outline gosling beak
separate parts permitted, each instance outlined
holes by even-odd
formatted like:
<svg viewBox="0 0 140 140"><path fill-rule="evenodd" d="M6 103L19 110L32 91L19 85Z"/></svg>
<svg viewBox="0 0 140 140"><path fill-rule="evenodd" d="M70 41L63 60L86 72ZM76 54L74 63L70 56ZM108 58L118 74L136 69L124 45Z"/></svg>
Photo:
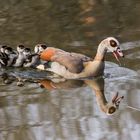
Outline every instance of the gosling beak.
<svg viewBox="0 0 140 140"><path fill-rule="evenodd" d="M122 51L121 51L119 47L117 47L117 48L114 52L113 50L113 54L118 62L120 62L119 59L120 57L124 57L124 55Z"/></svg>

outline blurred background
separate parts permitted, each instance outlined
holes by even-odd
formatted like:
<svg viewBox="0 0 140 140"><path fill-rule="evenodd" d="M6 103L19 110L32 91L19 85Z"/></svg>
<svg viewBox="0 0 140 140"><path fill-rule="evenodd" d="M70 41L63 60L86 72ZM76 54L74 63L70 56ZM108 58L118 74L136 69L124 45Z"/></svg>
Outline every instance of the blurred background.
<svg viewBox="0 0 140 140"><path fill-rule="evenodd" d="M121 47L124 51L125 57L122 61L122 67L119 67L117 63L110 53L107 55L107 59L109 67L105 72L108 75L103 84L105 97L109 103L114 95L117 91L126 98L121 102L119 110L116 111L114 115L108 116L101 110L96 97L96 92L83 81L63 81L59 84L53 84L49 81L44 81L26 82L23 87L18 87L15 80L8 84L3 82L3 79L0 79L0 140L84 140L126 140L139 140L140 136L140 80L139 73L140 75L140 27L140 0L68 0L38 0L0 0L0 44L8 45L14 48L19 44L22 44L33 49L36 44L40 43L44 43L50 46L58 47L67 51L71 51L83 53L91 57L95 55L97 47L101 40L109 36L115 36L121 43ZM21 73L27 77L36 75L40 76L40 72L19 71L13 70L13 72Z"/></svg>

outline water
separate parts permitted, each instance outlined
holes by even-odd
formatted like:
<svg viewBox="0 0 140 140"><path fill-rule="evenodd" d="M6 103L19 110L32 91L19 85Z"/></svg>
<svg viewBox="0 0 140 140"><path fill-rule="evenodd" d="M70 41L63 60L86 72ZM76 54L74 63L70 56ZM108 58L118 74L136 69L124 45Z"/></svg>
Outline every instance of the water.
<svg viewBox="0 0 140 140"><path fill-rule="evenodd" d="M140 65L139 61L140 57L140 18L140 2L137 0L97 0L69 0L71 1L63 0L59 1L55 0L33 0L26 1L18 0L0 0L0 40L1 44L7 44L15 48L17 44L22 43L31 48L38 43L47 43L48 45L57 47L65 50L83 53L89 56L95 55L98 43L104 38L108 36L115 36L120 39L122 49L124 50L125 58L121 60L122 66L121 68L112 55L108 54L106 58L107 64L105 71L105 79L94 79L90 80L86 79L81 81L74 80L54 79L52 81L43 79L44 76L50 76L49 73L28 69L23 70L19 69L14 69L0 70L10 74L9 84L5 84L2 78L0 78L0 140L66 140L121 140L139 140L140 136L140 104L139 100L140 96ZM106 102L111 103L112 98L117 92L124 97L115 113L112 115L107 115L105 110L102 108L108 108L102 103ZM23 82L25 86L22 86L22 80L21 82L21 86L17 86L18 79L13 78L16 74L19 77L25 78Z"/></svg>

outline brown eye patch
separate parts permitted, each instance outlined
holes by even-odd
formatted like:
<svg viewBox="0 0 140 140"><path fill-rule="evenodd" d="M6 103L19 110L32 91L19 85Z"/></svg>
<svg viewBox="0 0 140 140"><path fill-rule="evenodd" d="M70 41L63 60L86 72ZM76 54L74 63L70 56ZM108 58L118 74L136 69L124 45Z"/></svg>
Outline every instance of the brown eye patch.
<svg viewBox="0 0 140 140"><path fill-rule="evenodd" d="M110 40L110 44L112 47L116 47L117 45L116 41L112 40Z"/></svg>
<svg viewBox="0 0 140 140"><path fill-rule="evenodd" d="M113 114L116 110L116 108L112 106L113 107L110 107L108 112L109 114Z"/></svg>

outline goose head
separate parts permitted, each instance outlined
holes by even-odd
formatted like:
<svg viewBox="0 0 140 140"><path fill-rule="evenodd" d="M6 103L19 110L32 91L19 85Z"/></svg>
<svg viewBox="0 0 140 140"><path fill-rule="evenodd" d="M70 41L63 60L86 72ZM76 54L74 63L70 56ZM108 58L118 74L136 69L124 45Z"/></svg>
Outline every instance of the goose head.
<svg viewBox="0 0 140 140"><path fill-rule="evenodd" d="M120 48L120 44L118 40L116 38L112 37L109 37L105 39L99 44L98 53L99 53L103 55L104 55L104 53L108 51L113 53L113 54L118 62L120 57L124 57L124 55Z"/></svg>

